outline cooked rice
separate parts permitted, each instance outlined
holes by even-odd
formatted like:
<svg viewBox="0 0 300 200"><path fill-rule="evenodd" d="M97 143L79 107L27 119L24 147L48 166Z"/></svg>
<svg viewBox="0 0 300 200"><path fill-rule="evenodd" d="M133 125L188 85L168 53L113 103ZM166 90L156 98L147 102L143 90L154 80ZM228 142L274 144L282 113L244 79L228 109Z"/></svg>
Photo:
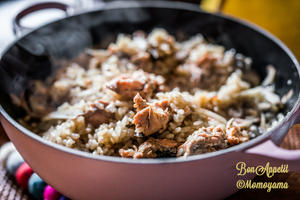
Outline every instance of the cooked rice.
<svg viewBox="0 0 300 200"><path fill-rule="evenodd" d="M44 82L36 81L27 102L21 103L29 115L20 121L26 126L47 140L72 148L95 154L139 158L185 156L214 151L230 147L247 141L263 133L284 117L279 111L292 95L292 91L281 99L274 91L275 67L267 66L268 76L259 84L259 77L251 68L251 59L237 53L233 49L227 50L222 46L208 43L201 35L197 35L186 41L178 42L163 29L155 29L148 36L140 31L130 35L119 35L116 42L109 45L107 49L90 49L85 53L90 56L88 66L81 66L77 63L73 63L57 72L55 76ZM146 121L141 120L143 109L149 109L148 117ZM135 93L141 93L140 104L134 103L134 96L138 98ZM142 84L142 89L136 89L138 84ZM154 116L158 117L156 121L151 122ZM149 89L145 89L148 83ZM138 106L144 106L139 110ZM132 92L130 87L134 88Z"/></svg>

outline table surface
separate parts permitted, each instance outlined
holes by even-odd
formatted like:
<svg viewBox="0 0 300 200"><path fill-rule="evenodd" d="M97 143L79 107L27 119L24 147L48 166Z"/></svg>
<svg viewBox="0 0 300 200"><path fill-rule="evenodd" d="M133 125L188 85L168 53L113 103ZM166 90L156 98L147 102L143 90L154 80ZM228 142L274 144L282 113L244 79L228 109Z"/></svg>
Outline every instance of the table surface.
<svg viewBox="0 0 300 200"><path fill-rule="evenodd" d="M300 199L300 172L291 172L287 174L278 174L274 175L271 179L264 176L257 177L253 180L257 181L288 182L289 188L285 190L273 190L269 193L264 190L241 190L227 198L229 200L236 200L241 199L248 200L257 199L255 200L264 199L270 199L274 200L285 199ZM12 177L8 175L6 171L0 166L0 200L4 199L15 200L15 199L30 200L31 198L21 189L17 185ZM288 149L300 149L300 125L295 125L289 132L282 143L281 147ZM0 124L0 145L4 144L5 142L9 141L4 131Z"/></svg>

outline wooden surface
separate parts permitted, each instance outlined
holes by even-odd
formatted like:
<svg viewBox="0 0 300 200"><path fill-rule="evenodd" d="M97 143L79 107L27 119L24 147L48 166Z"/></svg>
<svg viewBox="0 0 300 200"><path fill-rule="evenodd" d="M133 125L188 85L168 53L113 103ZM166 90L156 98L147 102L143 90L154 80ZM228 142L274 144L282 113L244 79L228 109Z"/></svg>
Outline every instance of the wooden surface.
<svg viewBox="0 0 300 200"><path fill-rule="evenodd" d="M293 172L286 174L280 174L276 175L271 179L263 176L254 178L254 181L270 181L277 182L281 181L283 182L287 181L289 184L289 189L283 190L273 190L269 193L264 190L241 190L227 198L229 200L237 200L241 199L245 200L252 199L258 200L262 199L263 200L269 199L276 200L283 199L294 200L292 199L299 200L300 198L300 172ZM17 186L13 178L9 176L5 170L0 166L0 200L6 200L4 199L15 200L30 200L31 198L21 189ZM287 149L300 149L300 125L299 125L292 128L285 138L281 146ZM0 127L0 145L8 141L8 139L1 126Z"/></svg>

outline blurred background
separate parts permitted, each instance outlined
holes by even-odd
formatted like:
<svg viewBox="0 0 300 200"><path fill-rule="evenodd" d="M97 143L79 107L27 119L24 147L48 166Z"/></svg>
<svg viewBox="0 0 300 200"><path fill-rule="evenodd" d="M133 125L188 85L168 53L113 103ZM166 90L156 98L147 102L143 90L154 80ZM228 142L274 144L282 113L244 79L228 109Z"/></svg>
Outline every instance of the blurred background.
<svg viewBox="0 0 300 200"><path fill-rule="evenodd" d="M227 15L230 15L247 20L260 26L272 33L284 42L294 53L299 60L300 58L300 1L298 0L180 0L182 1L197 4L203 9L210 12L221 12ZM1 26L0 39L0 53L15 37L13 34L11 26L13 17L22 9L34 3L45 1L46 0L0 0L0 22ZM22 20L22 24L31 27L36 27L50 21L64 16L64 12L57 10L45 10L29 15ZM92 9L98 6L105 6L105 3L113 0L56 0L72 5L78 10L87 9Z"/></svg>
<svg viewBox="0 0 300 200"><path fill-rule="evenodd" d="M245 0L247 1L239 0L226 0L224 4L223 11L224 13L242 18L254 23L262 27L270 32L276 36L284 42L294 53L299 61L300 57L300 28L299 30L300 23L300 0Z"/></svg>

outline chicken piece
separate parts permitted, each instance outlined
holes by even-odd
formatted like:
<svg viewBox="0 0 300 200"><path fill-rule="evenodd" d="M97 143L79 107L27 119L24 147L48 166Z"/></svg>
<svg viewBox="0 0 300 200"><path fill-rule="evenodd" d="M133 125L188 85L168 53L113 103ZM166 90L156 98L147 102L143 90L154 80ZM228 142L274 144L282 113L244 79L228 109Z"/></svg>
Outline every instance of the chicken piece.
<svg viewBox="0 0 300 200"><path fill-rule="evenodd" d="M199 87L203 89L207 89L207 88L211 87L212 83L207 83L215 73L217 73L214 66L214 62L217 60L215 58L206 53L196 60L191 61L191 60L181 65L176 68L176 73L178 73L182 75L188 75L190 78L190 86L193 87Z"/></svg>
<svg viewBox="0 0 300 200"><path fill-rule="evenodd" d="M133 158L137 150L136 146L133 147L136 149L129 149L125 150L123 149L119 149L119 153L121 157L126 158Z"/></svg>
<svg viewBox="0 0 300 200"><path fill-rule="evenodd" d="M135 96L135 94L143 90L144 86L144 83L138 80L133 79L129 76L125 75L123 76L122 76L112 80L107 86L110 90L112 90L123 97L125 99L130 99Z"/></svg>
<svg viewBox="0 0 300 200"><path fill-rule="evenodd" d="M207 87L207 83L206 85L205 82L207 79L206 77L210 77L213 73L215 73L214 67L214 63L216 60L215 58L206 53L201 57L194 63L190 63L189 66L188 64L191 75L191 80L194 86L198 86L202 88L206 88Z"/></svg>
<svg viewBox="0 0 300 200"><path fill-rule="evenodd" d="M96 104L92 104L91 107L91 108L87 113L83 114L84 117L86 122L91 124L95 127L98 127L100 124L108 122L111 117L112 119L112 113L107 112L104 108L99 108L101 107L94 105ZM109 104L100 100L99 103L100 103L105 107Z"/></svg>
<svg viewBox="0 0 300 200"><path fill-rule="evenodd" d="M136 110L139 111L140 111L148 106L147 102L145 102L147 101L143 99L139 93L138 92L136 96L135 96L133 100L135 104L134 103L134 108L138 109Z"/></svg>
<svg viewBox="0 0 300 200"><path fill-rule="evenodd" d="M133 122L136 126L136 130L141 133L142 133L147 136L159 131L160 132L161 132L166 129L170 116L169 107L168 109L169 101L167 100L163 100L159 101L149 104L146 107L146 103L138 94L134 99L134 106L138 111L134 117L134 121Z"/></svg>
<svg viewBox="0 0 300 200"><path fill-rule="evenodd" d="M107 84L106 87L120 95L122 99L129 100L130 100L138 93L140 93L142 97L147 98L151 96L154 90L159 88L159 86L164 84L165 79L161 76L156 76L153 74L147 73L140 71L136 71L138 72L135 72L131 75L122 75L114 79Z"/></svg>
<svg viewBox="0 0 300 200"><path fill-rule="evenodd" d="M153 70L153 73L165 76L166 77L168 77L168 75L172 74L173 70L175 70L179 63L178 60L176 60L175 56L170 56L162 58L161 58L157 60L156 59L153 63L154 66L152 72Z"/></svg>
<svg viewBox="0 0 300 200"><path fill-rule="evenodd" d="M161 29L154 29L149 35L147 39L150 46L152 47L150 51L153 58L157 59L160 58L167 56L169 56L176 52L175 43L175 38L167 33L165 30Z"/></svg>
<svg viewBox="0 0 300 200"><path fill-rule="evenodd" d="M152 69L153 68L150 54L147 52L139 52L139 53L131 57L131 62L137 66L139 68L144 70L142 71L145 71L150 72Z"/></svg>
<svg viewBox="0 0 300 200"><path fill-rule="evenodd" d="M177 71L189 74L190 80L190 87L198 87L202 89L211 90L216 90L222 85L226 82L227 77L232 73L232 69L227 66L223 67L225 58L220 55L215 55L211 52L207 52L203 53L203 50L199 51L200 50L194 49L186 62L178 67Z"/></svg>
<svg viewBox="0 0 300 200"><path fill-rule="evenodd" d="M171 157L176 155L177 146L177 142L173 141L174 140L163 139L159 139L149 138L148 140L141 144L138 148L125 150L121 149L120 148L119 152L122 157L144 158L148 158L167 157Z"/></svg>
<svg viewBox="0 0 300 200"><path fill-rule="evenodd" d="M225 136L225 132L223 128L219 127L203 127L196 131L191 135L187 138L186 142L181 145L178 149L177 156L186 156L200 154L215 151L219 149L223 149L226 147Z"/></svg>
<svg viewBox="0 0 300 200"><path fill-rule="evenodd" d="M230 145L234 145L245 142L249 140L249 137L247 133L243 134L243 133L239 127L235 126L232 127L226 130L226 134L227 140Z"/></svg>
<svg viewBox="0 0 300 200"><path fill-rule="evenodd" d="M249 136L246 130L243 131L242 129L250 127L250 126L252 123L250 121L242 119L237 118L233 118L227 122L226 127L226 138L228 142L230 145L234 145L245 142L249 140Z"/></svg>

